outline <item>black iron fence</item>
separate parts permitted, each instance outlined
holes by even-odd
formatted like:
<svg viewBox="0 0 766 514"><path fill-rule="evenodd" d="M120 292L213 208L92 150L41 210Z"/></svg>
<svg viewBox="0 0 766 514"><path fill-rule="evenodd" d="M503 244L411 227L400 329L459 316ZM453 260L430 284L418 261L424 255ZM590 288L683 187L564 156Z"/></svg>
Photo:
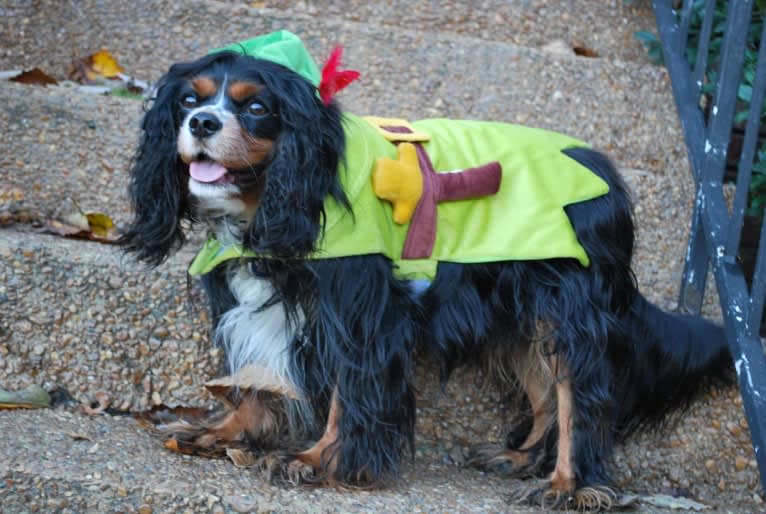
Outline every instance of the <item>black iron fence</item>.
<svg viewBox="0 0 766 514"><path fill-rule="evenodd" d="M733 357L762 483L766 491L766 359L759 331L762 322L766 292L766 222L761 225L754 265L744 275L742 264L742 228L747 214L763 222L763 200L766 196L766 144L759 124L765 116L764 95L766 88L766 43L766 25L763 21L766 0L653 0L665 64L671 77L673 94L680 117L697 194L679 302L680 309L692 313L700 313L708 270L712 267L722 308L726 333ZM736 191L728 202L724 191L727 159L735 168L727 178L736 181ZM737 149L740 157L733 156L732 133L743 130L743 138Z"/></svg>

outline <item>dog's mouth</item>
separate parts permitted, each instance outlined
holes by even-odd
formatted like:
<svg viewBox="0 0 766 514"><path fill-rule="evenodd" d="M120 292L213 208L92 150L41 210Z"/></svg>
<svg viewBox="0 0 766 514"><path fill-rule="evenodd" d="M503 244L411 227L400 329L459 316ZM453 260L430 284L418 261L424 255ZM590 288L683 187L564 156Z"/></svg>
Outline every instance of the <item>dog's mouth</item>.
<svg viewBox="0 0 766 514"><path fill-rule="evenodd" d="M203 155L200 155L189 163L189 175L196 181L207 184L226 184L232 182L232 177L228 169L221 164Z"/></svg>

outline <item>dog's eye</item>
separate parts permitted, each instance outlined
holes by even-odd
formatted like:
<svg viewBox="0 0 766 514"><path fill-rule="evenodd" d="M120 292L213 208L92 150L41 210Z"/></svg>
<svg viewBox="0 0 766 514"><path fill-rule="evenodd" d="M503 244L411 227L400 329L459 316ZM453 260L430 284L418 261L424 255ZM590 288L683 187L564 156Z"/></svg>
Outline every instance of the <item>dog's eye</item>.
<svg viewBox="0 0 766 514"><path fill-rule="evenodd" d="M196 106L198 100L195 94L187 94L182 97L181 102L182 106L189 108Z"/></svg>
<svg viewBox="0 0 766 514"><path fill-rule="evenodd" d="M268 114L268 109L262 104L256 101L249 104L247 111L251 114L257 116L262 116Z"/></svg>

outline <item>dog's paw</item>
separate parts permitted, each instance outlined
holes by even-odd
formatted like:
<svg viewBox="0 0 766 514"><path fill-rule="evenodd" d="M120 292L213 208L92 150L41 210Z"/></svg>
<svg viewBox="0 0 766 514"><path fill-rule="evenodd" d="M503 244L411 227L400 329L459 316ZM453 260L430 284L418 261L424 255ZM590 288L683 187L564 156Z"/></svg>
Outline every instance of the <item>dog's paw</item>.
<svg viewBox="0 0 766 514"><path fill-rule="evenodd" d="M326 482L326 473L320 468L309 462L305 458L301 458L301 454L289 451L280 450L270 452L265 454L258 460L257 465L266 480L274 484L287 486L310 485L314 485Z"/></svg>
<svg viewBox="0 0 766 514"><path fill-rule="evenodd" d="M574 488L570 491L555 489L551 487L551 481L548 479L534 479L530 480L521 481L514 485L508 498L509 503L522 506L534 506L546 510L573 510L575 506L575 493Z"/></svg>
<svg viewBox="0 0 766 514"><path fill-rule="evenodd" d="M305 462L299 458L294 458L287 462L284 468L284 475L287 481L293 485L317 484L323 482L325 473L313 465Z"/></svg>
<svg viewBox="0 0 766 514"><path fill-rule="evenodd" d="M523 480L515 484L508 499L510 504L539 507L544 510L560 510L584 512L598 512L607 511L618 506L618 496L614 490L605 486L593 486L577 489L571 484L564 488L549 479Z"/></svg>
<svg viewBox="0 0 766 514"><path fill-rule="evenodd" d="M283 479L284 471L290 459L289 455L282 451L273 451L265 454L258 460L257 465L258 468L268 482L273 483L279 480Z"/></svg>
<svg viewBox="0 0 766 514"><path fill-rule="evenodd" d="M543 460L543 453L541 448L532 448L528 450L509 450L500 445L484 444L471 447L469 456L466 463L467 466L475 467L482 470L499 474L503 476L522 478L533 476L539 469Z"/></svg>

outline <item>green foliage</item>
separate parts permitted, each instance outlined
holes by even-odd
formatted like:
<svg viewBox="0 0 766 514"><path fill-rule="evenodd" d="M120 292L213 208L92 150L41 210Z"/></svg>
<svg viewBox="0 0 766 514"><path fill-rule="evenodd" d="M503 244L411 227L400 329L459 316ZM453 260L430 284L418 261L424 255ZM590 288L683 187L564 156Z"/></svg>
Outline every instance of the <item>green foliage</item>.
<svg viewBox="0 0 766 514"><path fill-rule="evenodd" d="M737 92L738 103L735 115L735 124L741 125L748 119L753 92L753 84L755 80L758 53L766 9L766 0L755 0L751 22L748 34L741 80ZM714 95L717 81L717 71L721 62L724 37L729 0L716 0L714 8L711 33L705 72L705 79L701 88L701 94L708 96ZM763 216L766 205L766 142L758 151L754 161L753 173L749 191L748 215ZM705 0L694 0L690 16L686 52L686 57L691 67L696 63L703 22L705 18ZM649 61L655 64L663 64L661 43L655 34L645 31L635 32L636 37L646 48ZM766 102L760 107L762 133L766 126Z"/></svg>
<svg viewBox="0 0 766 514"><path fill-rule="evenodd" d="M643 44L647 52L647 55L651 63L657 65L664 65L664 60L662 52L662 46L660 40L654 33L646 31L638 31L633 34Z"/></svg>
<svg viewBox="0 0 766 514"><path fill-rule="evenodd" d="M115 96L132 99L139 100L144 100L146 95L136 92L126 87L117 88L113 89L109 92L110 95Z"/></svg>

